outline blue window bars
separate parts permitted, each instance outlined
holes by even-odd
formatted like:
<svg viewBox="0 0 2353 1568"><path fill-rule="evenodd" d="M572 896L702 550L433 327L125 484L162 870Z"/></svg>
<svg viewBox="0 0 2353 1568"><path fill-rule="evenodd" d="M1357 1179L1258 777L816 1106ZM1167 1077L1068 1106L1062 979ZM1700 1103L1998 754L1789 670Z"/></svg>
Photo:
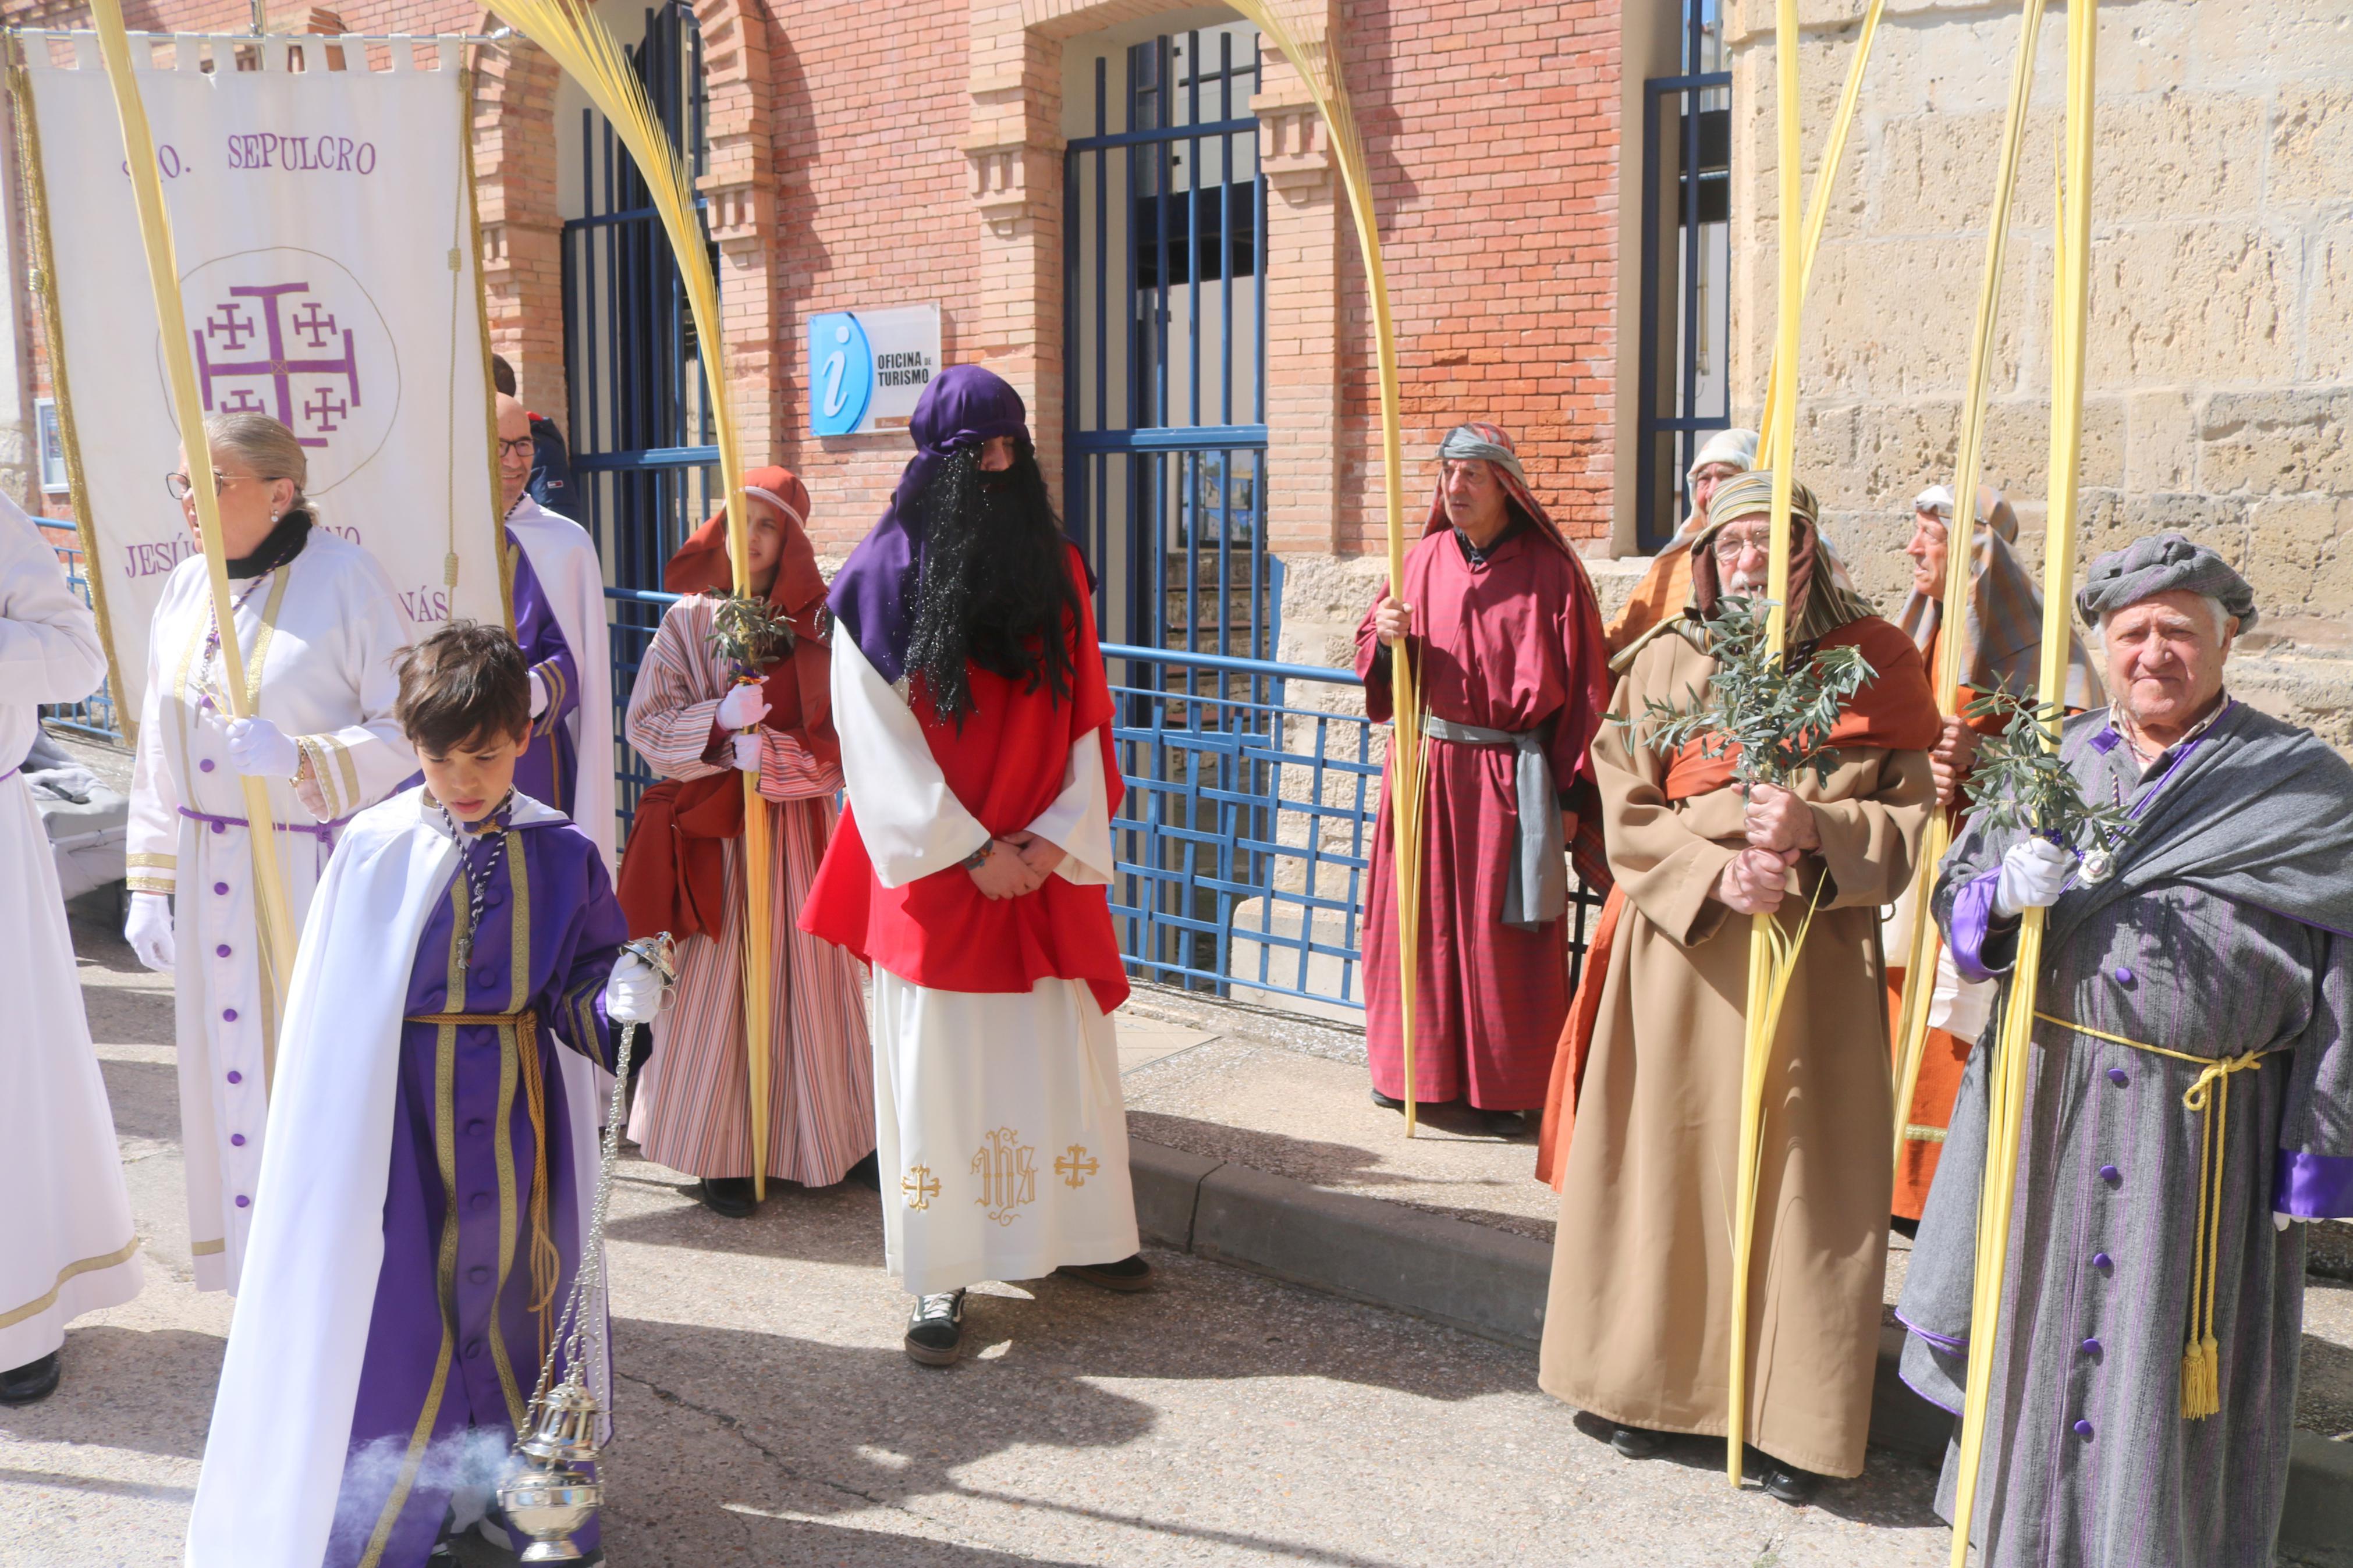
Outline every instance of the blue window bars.
<svg viewBox="0 0 2353 1568"><path fill-rule="evenodd" d="M39 710L45 721L57 728L89 739L120 743L123 734L109 681L79 702L45 705ZM66 571L69 584L86 604L92 602L83 552L77 539L52 527L44 530Z"/></svg>

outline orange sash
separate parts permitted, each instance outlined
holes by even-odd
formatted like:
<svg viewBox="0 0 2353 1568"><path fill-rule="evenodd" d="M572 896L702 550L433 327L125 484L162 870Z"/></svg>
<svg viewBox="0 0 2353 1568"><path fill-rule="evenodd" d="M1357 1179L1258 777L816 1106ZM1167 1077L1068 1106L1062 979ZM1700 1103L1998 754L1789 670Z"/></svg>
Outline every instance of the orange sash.
<svg viewBox="0 0 2353 1568"><path fill-rule="evenodd" d="M1817 647L1859 646L1874 671L1873 679L1855 696L1832 729L1828 743L1834 747L1926 751L1934 746L1941 734L1941 719L1920 653L1908 636L1885 620L1871 616L1841 626L1821 638ZM1536 1176L1558 1191L1563 1184L1567 1147L1573 1127L1576 1103L1598 1019L1601 992L1627 900L1621 885L1613 887L1589 938L1575 997L1556 1048L1538 1146ZM1668 801L1680 801L1724 788L1733 781L1736 747L1713 758L1703 754L1704 741L1694 739L1670 759L1662 788Z"/></svg>

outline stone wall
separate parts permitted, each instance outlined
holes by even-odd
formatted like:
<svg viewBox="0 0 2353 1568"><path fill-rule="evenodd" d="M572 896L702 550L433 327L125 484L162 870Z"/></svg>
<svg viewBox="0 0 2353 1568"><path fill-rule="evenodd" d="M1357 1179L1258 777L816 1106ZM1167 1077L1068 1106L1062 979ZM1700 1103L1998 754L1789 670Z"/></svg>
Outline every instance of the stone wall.
<svg viewBox="0 0 2353 1568"><path fill-rule="evenodd" d="M2101 8L2084 471L2084 558L2147 532L2175 528L2222 549L2254 582L2263 615L2239 680L2263 705L2320 726L2342 745L2353 644L2353 456L2344 430L2353 409L2353 38L2343 0L2109 0ZM1909 497L1949 479L2019 5L1959 0L1894 0L1882 26L1805 311L1798 461L1862 586L1891 609L1908 585ZM2043 27L1991 375L1987 478L2018 501L2029 549L2039 554L2047 447L2054 180L2063 94L2064 10L2054 4ZM1753 423L1774 335L1777 229L1773 10L1764 0L1726 0L1734 68L1735 383ZM1803 83L1808 188L1852 47L1863 0L1804 0Z"/></svg>

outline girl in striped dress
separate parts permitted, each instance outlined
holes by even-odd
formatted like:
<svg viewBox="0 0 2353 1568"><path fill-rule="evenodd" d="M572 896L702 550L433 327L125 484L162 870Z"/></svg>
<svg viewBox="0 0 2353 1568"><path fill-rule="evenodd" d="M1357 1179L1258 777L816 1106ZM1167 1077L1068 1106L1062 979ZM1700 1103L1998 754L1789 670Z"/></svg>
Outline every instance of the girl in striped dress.
<svg viewBox="0 0 2353 1568"><path fill-rule="evenodd" d="M752 588L791 629L787 645L749 682L713 642L715 615L731 578L723 508L692 536L665 568L665 588L689 595L670 606L638 673L626 723L628 738L663 779L638 802L618 884L633 935L666 929L678 938L678 1003L657 1026L658 1052L631 1112L629 1133L648 1158L701 1178L699 1195L716 1213L739 1218L754 1212L744 1001L744 771L756 773L768 816L772 935L766 1175L817 1187L855 1175L872 1185L876 1141L871 1054L859 964L846 951L799 931L796 917L833 830L842 773L829 711L825 585L804 527L809 502L804 485L786 468L769 467L746 475Z"/></svg>

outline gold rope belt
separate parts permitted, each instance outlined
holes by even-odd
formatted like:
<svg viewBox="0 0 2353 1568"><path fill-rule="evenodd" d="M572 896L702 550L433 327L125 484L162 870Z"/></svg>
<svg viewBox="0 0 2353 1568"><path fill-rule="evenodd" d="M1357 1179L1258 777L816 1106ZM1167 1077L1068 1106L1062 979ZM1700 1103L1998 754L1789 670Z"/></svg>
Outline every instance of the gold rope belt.
<svg viewBox="0 0 2353 1568"><path fill-rule="evenodd" d="M2230 1077L2242 1070L2259 1070L2262 1058L2288 1048L2282 1047L2225 1058L2200 1057L2128 1038L2037 1010L2036 1019L2089 1037L2199 1066L2202 1069L2181 1097L2185 1109L2201 1114L2201 1151L2191 1290L2191 1321L2181 1361L2180 1414L2184 1419L2201 1419L2219 1412L2219 1346L2213 1330L2220 1241L2221 1201Z"/></svg>
<svg viewBox="0 0 2353 1568"><path fill-rule="evenodd" d="M530 1236L528 1252L533 1290L529 1310L537 1316L540 1356L543 1363L553 1330L552 1312L561 1274L561 1257L552 1238L548 1193L543 1079L537 1049L538 1016L529 1008L514 1013L440 1013L406 1016L406 1022L439 1026L492 1026L513 1031L534 1146L533 1187L529 1202Z"/></svg>

